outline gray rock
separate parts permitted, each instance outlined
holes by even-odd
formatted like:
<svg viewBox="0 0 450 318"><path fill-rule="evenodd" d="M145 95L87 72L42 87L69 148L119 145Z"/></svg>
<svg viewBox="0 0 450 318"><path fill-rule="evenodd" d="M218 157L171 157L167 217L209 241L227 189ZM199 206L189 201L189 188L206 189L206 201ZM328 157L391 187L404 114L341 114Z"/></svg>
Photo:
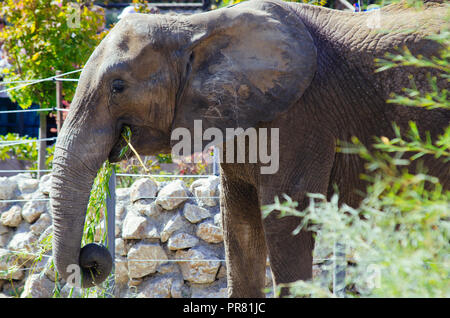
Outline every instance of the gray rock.
<svg viewBox="0 0 450 318"><path fill-rule="evenodd" d="M214 224L220 227L222 227L222 220L221 213L218 213L214 215Z"/></svg>
<svg viewBox="0 0 450 318"><path fill-rule="evenodd" d="M143 239L145 236L145 229L147 224L147 220L146 218L142 216L136 215L133 213L128 213L123 222L122 231L122 238L127 239Z"/></svg>
<svg viewBox="0 0 450 318"><path fill-rule="evenodd" d="M27 176L27 177L18 178L17 180L18 188L22 195L31 193L37 190L39 186L39 180L31 178L32 177Z"/></svg>
<svg viewBox="0 0 450 318"><path fill-rule="evenodd" d="M183 181L177 180L170 183L161 189L155 202L159 205L166 210L172 210L179 206L182 203L188 199L188 193Z"/></svg>
<svg viewBox="0 0 450 318"><path fill-rule="evenodd" d="M158 217L163 210L160 205L156 204L156 202L153 202L149 205L148 205L144 212L145 215L152 218Z"/></svg>
<svg viewBox="0 0 450 318"><path fill-rule="evenodd" d="M6 226L4 226L4 225L0 223L0 235L6 234L10 232L10 229Z"/></svg>
<svg viewBox="0 0 450 318"><path fill-rule="evenodd" d="M53 282L58 281L56 280L60 281L61 279L60 275L57 275L56 269L52 264L52 259L44 258L44 260L47 260L45 264L44 273L47 277L48 278Z"/></svg>
<svg viewBox="0 0 450 318"><path fill-rule="evenodd" d="M10 228L3 225L2 225L0 221L0 248L5 247L7 244L9 240L11 235L13 232Z"/></svg>
<svg viewBox="0 0 450 318"><path fill-rule="evenodd" d="M141 284L138 288L140 292L138 293L137 298L171 298L171 290L174 279L173 277L167 276L168 277L162 276L164 277L155 277L147 280Z"/></svg>
<svg viewBox="0 0 450 318"><path fill-rule="evenodd" d="M133 203L138 200L144 198L155 197L157 192L158 186L156 182L149 178L141 178L136 180L133 184L130 189L130 198Z"/></svg>
<svg viewBox="0 0 450 318"><path fill-rule="evenodd" d="M122 224L120 222L116 222L115 225L115 237L118 238L116 237L121 237L122 233L121 234L122 228Z"/></svg>
<svg viewBox="0 0 450 318"><path fill-rule="evenodd" d="M52 224L46 228L39 237L38 241L41 242L45 239L48 239L50 235L51 238L52 236L53 230L53 226ZM31 229L31 226L30 227Z"/></svg>
<svg viewBox="0 0 450 318"><path fill-rule="evenodd" d="M184 219L179 213L177 213L166 223L162 231L161 232L161 240L162 242L166 242L172 234L173 233L178 230L185 226L187 222Z"/></svg>
<svg viewBox="0 0 450 318"><path fill-rule="evenodd" d="M116 255L125 256L127 255L127 249L125 241L121 238L116 238L115 241L115 251Z"/></svg>
<svg viewBox="0 0 450 318"><path fill-rule="evenodd" d="M36 242L39 238L31 232L29 224L23 222L17 229L14 234L7 246L10 250L23 252L24 253L35 253L37 249ZM33 255L26 254L27 259Z"/></svg>
<svg viewBox="0 0 450 318"><path fill-rule="evenodd" d="M212 206L216 206L218 202L217 198L219 194L218 189L217 189L220 181L219 177L215 176L211 176L211 177L199 179L193 182L190 188L191 192L195 195L198 201L201 205Z"/></svg>
<svg viewBox="0 0 450 318"><path fill-rule="evenodd" d="M196 284L192 284L191 289L191 298L227 298L227 289L226 284L222 284L217 286L206 287L202 285Z"/></svg>
<svg viewBox="0 0 450 318"><path fill-rule="evenodd" d="M11 181L18 182L19 179L31 179L33 178L31 174L32 173L27 172L23 172L10 176L9 178Z"/></svg>
<svg viewBox="0 0 450 318"><path fill-rule="evenodd" d="M60 276L56 276L56 271L53 265L52 264L52 259L50 255L44 255L41 260L36 260L33 264L30 273L41 273L46 275L48 279L55 283L56 279L61 280Z"/></svg>
<svg viewBox="0 0 450 318"><path fill-rule="evenodd" d="M165 262L168 258L166 254L160 244L156 243L152 243L140 242L133 246L129 251L127 255L128 261L128 276L131 278L138 278L143 277L149 274L156 272L158 265Z"/></svg>
<svg viewBox="0 0 450 318"><path fill-rule="evenodd" d="M210 251L206 248L202 246L198 246L188 250L178 250L175 255L177 259L188 260L191 261L180 262L180 266L184 279L192 283L196 283L203 284L210 283L215 281L216 275L220 266L220 260Z"/></svg>
<svg viewBox="0 0 450 318"><path fill-rule="evenodd" d="M160 234L156 223L153 221L143 216L137 215L133 213L128 213L123 223L122 232L122 239L135 239L156 238L160 238Z"/></svg>
<svg viewBox="0 0 450 318"><path fill-rule="evenodd" d="M42 194L49 195L51 191L52 181L52 175L50 174L46 174L40 178L39 186L39 190Z"/></svg>
<svg viewBox="0 0 450 318"><path fill-rule="evenodd" d="M0 200L10 200L15 198L17 187L18 189L17 181L7 177L0 177Z"/></svg>
<svg viewBox="0 0 450 318"><path fill-rule="evenodd" d="M212 223L208 222L204 222L198 225L196 235L200 238L209 243L219 243L223 241L223 233L222 228Z"/></svg>
<svg viewBox="0 0 450 318"><path fill-rule="evenodd" d="M172 298L190 298L190 293L189 289L185 284L184 286L184 281L181 279L174 279L174 281L172 283L171 289L170 293Z"/></svg>
<svg viewBox="0 0 450 318"><path fill-rule="evenodd" d="M179 273L181 274L178 264L175 263L177 262L167 262L169 263L164 263L159 265L157 269L157 272L161 274Z"/></svg>
<svg viewBox="0 0 450 318"><path fill-rule="evenodd" d="M12 253L5 249L0 249L0 279L8 279L19 280L24 278L25 274L21 267L22 262L20 262L16 256Z"/></svg>
<svg viewBox="0 0 450 318"><path fill-rule="evenodd" d="M115 210L116 222L120 222L123 221L123 220L127 214L126 204L122 202L118 202L117 204L116 202Z"/></svg>
<svg viewBox="0 0 450 318"><path fill-rule="evenodd" d="M33 224L30 227L31 232L36 235L41 235L52 223L52 219L49 213L44 213L40 215L38 220Z"/></svg>
<svg viewBox="0 0 450 318"><path fill-rule="evenodd" d="M14 205L7 211L2 213L0 217L0 223L5 226L12 227L18 227L20 224L22 220L22 216L21 211L22 213L22 208L18 205Z"/></svg>
<svg viewBox="0 0 450 318"><path fill-rule="evenodd" d="M154 218L158 217L163 210L161 207L154 202L149 202L151 203L146 202L149 200L140 200L134 203L133 206L133 211L137 214L139 214Z"/></svg>
<svg viewBox="0 0 450 318"><path fill-rule="evenodd" d="M193 223L197 223L204 219L209 217L211 216L210 212L206 209L193 204L187 203L186 203L183 210L184 217L190 222Z"/></svg>
<svg viewBox="0 0 450 318"><path fill-rule="evenodd" d="M125 285L128 281L129 280L128 273L128 266L127 259L124 257L120 256L116 256L115 268L114 272L115 278L115 283L119 285Z"/></svg>
<svg viewBox="0 0 450 318"><path fill-rule="evenodd" d="M129 200L130 202L130 193L131 189L129 188L116 188L116 201L119 201L123 202L128 203Z"/></svg>
<svg viewBox="0 0 450 318"><path fill-rule="evenodd" d="M24 280L17 280L12 283L10 282L5 283L3 286L3 288L2 293L6 295L11 296L15 298L19 298L20 296L20 294L23 290L25 282Z"/></svg>
<svg viewBox="0 0 450 318"><path fill-rule="evenodd" d="M116 202L115 211L115 236L117 237L121 237L122 233L123 221L127 214L127 210L124 202Z"/></svg>
<svg viewBox="0 0 450 318"><path fill-rule="evenodd" d="M218 272L216 276L216 279L226 278L227 276L226 270L226 266L225 262L221 262L221 267L220 267Z"/></svg>
<svg viewBox="0 0 450 318"><path fill-rule="evenodd" d="M21 295L21 298L51 298L53 294L53 290L55 286L53 282L46 276L41 274L31 274L27 279L25 285L24 290Z"/></svg>
<svg viewBox="0 0 450 318"><path fill-rule="evenodd" d="M45 201L28 201L24 206L22 209L22 215L23 219L29 223L32 223L38 219L42 213L46 212L47 202Z"/></svg>
<svg viewBox="0 0 450 318"><path fill-rule="evenodd" d="M199 241L196 237L186 233L178 233L178 234L171 236L168 241L167 247L171 250L176 250L190 248L196 245Z"/></svg>
<svg viewBox="0 0 450 318"><path fill-rule="evenodd" d="M11 233L6 233L1 235L0 236L0 248L5 247L7 246L11 236Z"/></svg>
<svg viewBox="0 0 450 318"><path fill-rule="evenodd" d="M143 282L143 278L130 278L128 282L128 286L131 287L135 287L139 285Z"/></svg>

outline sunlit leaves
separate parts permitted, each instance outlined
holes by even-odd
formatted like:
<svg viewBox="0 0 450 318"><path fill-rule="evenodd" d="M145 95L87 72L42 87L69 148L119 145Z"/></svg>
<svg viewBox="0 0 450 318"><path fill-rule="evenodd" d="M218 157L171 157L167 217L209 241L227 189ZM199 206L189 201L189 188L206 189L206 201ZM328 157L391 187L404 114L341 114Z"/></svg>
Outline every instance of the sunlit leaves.
<svg viewBox="0 0 450 318"><path fill-rule="evenodd" d="M99 27L104 23L104 18L98 13L91 10L80 2L37 0L18 1L14 0L7 0L0 3L0 15L7 20L7 25L0 34L0 38L4 43L4 48L7 53L11 68L3 74L4 81L26 80L44 78L55 75L56 70L67 72L82 67L104 34L98 33ZM28 86L19 90L13 90L9 92L13 100L18 102L22 108L28 108L33 102L45 108L55 106L55 84L50 81ZM76 86L76 82L64 82L64 98L69 101L72 99ZM74 19L80 23L74 25L69 22ZM9 84L6 88L12 88L17 84ZM75 19L78 14L79 20Z"/></svg>

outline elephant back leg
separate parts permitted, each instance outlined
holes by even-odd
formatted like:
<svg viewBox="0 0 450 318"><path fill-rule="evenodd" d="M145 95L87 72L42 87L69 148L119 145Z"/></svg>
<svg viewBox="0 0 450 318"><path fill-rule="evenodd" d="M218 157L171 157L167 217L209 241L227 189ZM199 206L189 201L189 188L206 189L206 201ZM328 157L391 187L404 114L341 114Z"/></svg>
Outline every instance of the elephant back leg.
<svg viewBox="0 0 450 318"><path fill-rule="evenodd" d="M314 240L312 232L302 230L296 235L291 234L302 221L297 217L288 216L280 219L275 216L275 214L270 214L264 221L265 234L268 250L273 280L273 286L279 286L283 284L291 283L300 280L310 280L312 275ZM280 297L288 295L288 290L282 287Z"/></svg>
<svg viewBox="0 0 450 318"><path fill-rule="evenodd" d="M226 174L222 170L221 179L221 191L220 198L221 204L222 222L224 229L224 241L227 265L228 297L250 298L264 297L263 291L265 280L266 258L267 256L261 216L256 189L251 185L240 180L227 178Z"/></svg>
<svg viewBox="0 0 450 318"><path fill-rule="evenodd" d="M314 144L306 138L298 143L297 155L284 162L280 161L280 169L278 173L273 175L261 175L259 190L260 202L261 206L272 204L276 196L283 202L283 194L287 194L292 200L298 202L297 210L302 211L309 205L308 193L319 193L326 196L335 157L335 143L333 139L315 139L321 141ZM263 226L273 279L274 287L283 284L291 283L300 280L308 280L312 278L314 240L312 231L303 230L294 236L293 231L300 225L302 220L295 216L289 216L279 217L279 211L273 211L263 219ZM289 290L282 288L280 296L285 296Z"/></svg>

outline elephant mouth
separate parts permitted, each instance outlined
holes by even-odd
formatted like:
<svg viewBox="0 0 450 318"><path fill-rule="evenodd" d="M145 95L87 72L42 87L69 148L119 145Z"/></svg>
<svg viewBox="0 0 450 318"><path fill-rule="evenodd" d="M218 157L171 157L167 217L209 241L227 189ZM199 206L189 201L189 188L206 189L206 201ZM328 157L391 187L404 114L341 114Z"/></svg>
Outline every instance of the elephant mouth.
<svg viewBox="0 0 450 318"><path fill-rule="evenodd" d="M135 151L141 156L153 155L159 153L170 153L171 149L170 144L170 138L164 132L145 126L128 126L131 133L127 137L126 130L126 124L121 128L121 132L108 157L108 160L112 163L118 162L130 158L135 155ZM130 141L131 147L126 140L126 138Z"/></svg>
<svg viewBox="0 0 450 318"><path fill-rule="evenodd" d="M119 136L117 140L113 146L108 157L109 162L113 163L121 161L131 157L133 153L127 141L128 139L131 143L131 136L134 136L135 139L137 130L128 125L123 125L120 130ZM127 126L129 132L127 134Z"/></svg>
<svg viewBox="0 0 450 318"><path fill-rule="evenodd" d="M127 146L127 142L122 138L120 138L113 147L108 157L109 162L112 163L120 162L121 161L131 157L133 154L132 150L128 147Z"/></svg>
<svg viewBox="0 0 450 318"><path fill-rule="evenodd" d="M118 140L113 147L108 157L109 162L111 163L115 163L128 158L133 155L132 154L132 150L128 147L127 148L127 143L123 138L119 138Z"/></svg>

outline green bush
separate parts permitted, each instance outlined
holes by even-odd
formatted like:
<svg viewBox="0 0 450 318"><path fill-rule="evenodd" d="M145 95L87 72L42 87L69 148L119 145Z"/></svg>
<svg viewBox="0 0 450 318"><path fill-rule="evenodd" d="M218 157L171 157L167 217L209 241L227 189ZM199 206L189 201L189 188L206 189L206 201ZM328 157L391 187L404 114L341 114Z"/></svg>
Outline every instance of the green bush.
<svg viewBox="0 0 450 318"><path fill-rule="evenodd" d="M38 144L34 141L37 139L25 136L20 136L15 133L9 133L5 135L0 135L0 160L15 159L28 162L32 164L31 169L37 169L38 148ZM46 166L51 169L53 158L54 149L54 145L47 147L46 156Z"/></svg>
<svg viewBox="0 0 450 318"><path fill-rule="evenodd" d="M56 70L67 72L81 68L87 60L103 36L103 33L98 33L104 22L104 18L98 10L93 10L89 4L85 4L81 1L71 2L64 0L6 0L0 3L0 14L7 21L7 25L0 34L0 40L4 42L4 46L11 66L3 75L5 82L21 80L40 79L54 76ZM32 103L36 103L45 108L55 107L55 84L51 81L45 81L19 89L10 91L11 98L23 108L28 108ZM63 82L65 99L71 102L76 86L75 82ZM8 89L21 84L8 84Z"/></svg>

